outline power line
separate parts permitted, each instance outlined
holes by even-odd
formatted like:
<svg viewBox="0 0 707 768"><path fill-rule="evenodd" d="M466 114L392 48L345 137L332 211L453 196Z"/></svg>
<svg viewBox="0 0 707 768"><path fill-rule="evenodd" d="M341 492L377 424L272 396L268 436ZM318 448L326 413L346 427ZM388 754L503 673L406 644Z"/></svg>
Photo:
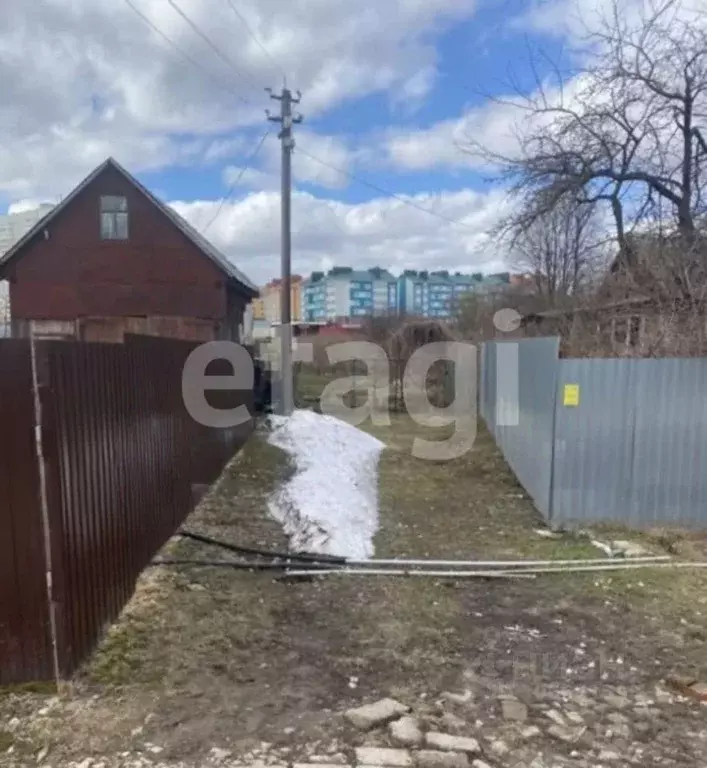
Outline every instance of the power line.
<svg viewBox="0 0 707 768"><path fill-rule="evenodd" d="M299 152L322 165L331 169L343 176L348 178L396 200L417 210L431 215L441 219L451 224L471 228L468 225L461 221L453 219L421 205L410 199L389 191L350 172L333 165L315 156L298 146Z"/></svg>
<svg viewBox="0 0 707 768"><path fill-rule="evenodd" d="M236 6L233 0L227 0L228 4L236 16L239 18L249 35L260 48L273 64L275 68L279 70L283 77L283 82L286 82L286 74L284 70L277 61L270 53L260 39L259 39L246 19Z"/></svg>
<svg viewBox="0 0 707 768"><path fill-rule="evenodd" d="M257 84L241 72L230 57L221 50L201 29L176 3L175 0L168 0L169 4L202 40L215 52L217 56L242 78L249 81L252 87L258 88ZM251 104L245 98L239 97L245 104Z"/></svg>
<svg viewBox="0 0 707 768"><path fill-rule="evenodd" d="M221 200L218 208L215 214L201 233L204 235L213 224L219 216L226 202L231 196L233 192L238 185L246 171L249 169L259 153L266 139L270 133L268 129L263 135L255 149L246 161L235 180L231 185L226 194Z"/></svg>
<svg viewBox="0 0 707 768"><path fill-rule="evenodd" d="M124 0L130 9L155 33L160 37L182 56L186 60L201 71L213 82L230 93L243 101L245 101L230 85L218 78L215 74L205 67L184 50L145 15L140 9L135 6L131 0Z"/></svg>

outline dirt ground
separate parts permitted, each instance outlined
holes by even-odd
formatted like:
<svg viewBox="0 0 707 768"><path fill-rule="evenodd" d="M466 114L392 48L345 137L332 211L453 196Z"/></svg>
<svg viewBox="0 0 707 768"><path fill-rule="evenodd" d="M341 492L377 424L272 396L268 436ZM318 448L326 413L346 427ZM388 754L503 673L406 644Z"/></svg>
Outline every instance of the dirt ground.
<svg viewBox="0 0 707 768"><path fill-rule="evenodd" d="M343 577L288 583L269 574L206 568L152 568L142 576L134 598L90 662L61 696L13 690L0 695L0 764L63 766L90 758L109 766L117 755L141 754L198 766L214 746L242 756L267 742L289 759L304 758L315 744L330 750L357 743L338 714L347 707L390 695L414 706L435 702L444 691L471 690L476 704L471 728L497 727L496 698L510 691L543 709L571 692L584 691L594 700L605 691L652 696L664 675L677 671L707 680L707 574L684 570L549 576L530 581L457 581L450 579ZM571 558L603 555L583 536L546 539L535 533L542 523L486 432L481 430L472 451L456 461L437 463L412 458L411 439L421 431L406 417L397 416L391 427L370 429L387 444L380 465L380 529L375 542L377 556L456 558ZM266 516L267 497L291 470L285 456L258 435L250 442L187 522L191 529L247 545L284 550L287 544L278 524ZM658 734L677 762L643 760L643 765L692 765L705 742L692 735L696 717L704 719L707 707L672 699L660 715L661 729L632 729L630 740L652 745ZM694 555L701 541L665 531L639 537L655 551ZM211 547L182 539L169 543L165 554L181 557L229 557ZM603 530L603 537L640 539L624 531Z"/></svg>

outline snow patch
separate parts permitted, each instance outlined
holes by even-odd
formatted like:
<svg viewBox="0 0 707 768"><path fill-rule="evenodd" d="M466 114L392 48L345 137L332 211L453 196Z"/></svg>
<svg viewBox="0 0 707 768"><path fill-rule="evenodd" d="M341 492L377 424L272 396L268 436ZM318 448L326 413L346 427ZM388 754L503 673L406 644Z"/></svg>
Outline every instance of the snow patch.
<svg viewBox="0 0 707 768"><path fill-rule="evenodd" d="M284 526L293 550L335 555L358 559L373 557L373 538L378 526L378 462L384 443L340 419L306 410L296 410L290 417L270 416L271 431L269 442L285 451L294 461L296 471L292 478L274 493L268 502L269 513Z"/></svg>

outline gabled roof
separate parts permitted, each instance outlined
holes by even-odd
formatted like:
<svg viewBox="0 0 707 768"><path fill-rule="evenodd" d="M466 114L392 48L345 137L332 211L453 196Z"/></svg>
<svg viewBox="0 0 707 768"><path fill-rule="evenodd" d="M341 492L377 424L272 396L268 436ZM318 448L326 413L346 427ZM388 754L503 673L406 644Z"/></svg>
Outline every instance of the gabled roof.
<svg viewBox="0 0 707 768"><path fill-rule="evenodd" d="M204 237L173 209L161 201L116 161L112 158L108 158L93 171L58 204L41 219L0 258L0 277L4 276L5 269L28 242L63 210L93 181L109 166L115 169L145 196L166 216L172 221L175 226L225 274L228 279L236 281L250 294L255 296L259 293L255 284Z"/></svg>

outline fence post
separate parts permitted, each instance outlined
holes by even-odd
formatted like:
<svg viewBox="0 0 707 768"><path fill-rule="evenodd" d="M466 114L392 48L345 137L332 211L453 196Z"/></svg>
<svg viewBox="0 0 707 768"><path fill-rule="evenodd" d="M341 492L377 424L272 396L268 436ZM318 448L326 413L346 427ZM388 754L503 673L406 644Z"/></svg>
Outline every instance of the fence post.
<svg viewBox="0 0 707 768"><path fill-rule="evenodd" d="M39 480L39 494L42 528L48 617L54 675L57 686L61 684L65 670L65 618L61 609L63 599L61 490L59 470L59 452L57 443L56 414L51 383L51 369L47 343L38 342L32 335L30 341L34 403L34 434Z"/></svg>
<svg viewBox="0 0 707 768"><path fill-rule="evenodd" d="M557 340L556 355L554 362L554 390L553 405L551 415L552 420L551 427L551 448L550 461L549 484L548 508L547 515L548 523L551 527L554 519L554 502L555 490L556 468L557 414L560 400L559 396L560 378L560 340L558 336Z"/></svg>
<svg viewBox="0 0 707 768"><path fill-rule="evenodd" d="M485 380L486 370L486 342L481 342L479 349L479 354L480 362L478 375L479 381L479 390L478 394L479 398L479 412L485 423L486 417L486 407L485 400L486 384Z"/></svg>

